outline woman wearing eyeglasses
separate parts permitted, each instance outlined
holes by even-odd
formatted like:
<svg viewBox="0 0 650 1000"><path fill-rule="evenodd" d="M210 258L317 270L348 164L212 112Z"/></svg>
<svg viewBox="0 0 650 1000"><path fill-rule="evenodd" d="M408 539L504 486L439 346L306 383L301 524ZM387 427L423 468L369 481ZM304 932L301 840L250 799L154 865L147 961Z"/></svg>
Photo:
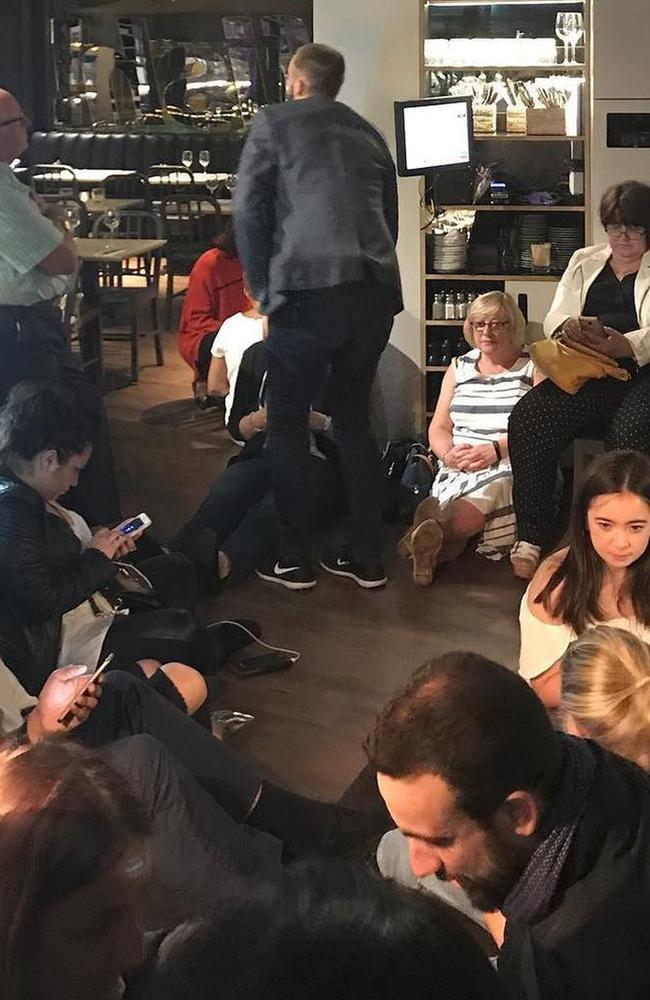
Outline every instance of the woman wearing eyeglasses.
<svg viewBox="0 0 650 1000"><path fill-rule="evenodd" d="M548 549L557 538L554 497L558 462L561 452L577 438L604 439L606 448L650 452L650 256L647 235L650 231L650 187L630 180L608 188L601 201L600 216L608 242L576 251L561 279L550 311L543 325L546 336L586 346L614 359L629 371L632 381L624 382L610 377L587 382L575 395L570 395L547 379L515 407L509 423L510 452L514 479L514 503L520 539L511 555L515 575L525 579L532 578L543 550Z"/></svg>
<svg viewBox="0 0 650 1000"><path fill-rule="evenodd" d="M472 350L454 360L444 376L436 409L429 428L429 445L440 461L430 496L418 506L413 524L400 543L400 554L413 560L413 581L420 586L429 586L438 563L458 557L471 537L480 536L477 552L496 560L508 553L517 536L512 501L512 478L507 431L508 418L517 401L533 387L534 367L530 358L522 353L526 321L510 295L494 291L478 297L471 306L464 327L464 335Z"/></svg>

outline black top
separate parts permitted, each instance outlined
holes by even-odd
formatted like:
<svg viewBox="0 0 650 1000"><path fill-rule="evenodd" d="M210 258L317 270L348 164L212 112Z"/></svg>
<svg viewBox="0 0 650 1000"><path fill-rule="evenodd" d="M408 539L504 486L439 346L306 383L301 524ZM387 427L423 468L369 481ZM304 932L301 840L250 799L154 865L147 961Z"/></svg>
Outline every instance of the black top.
<svg viewBox="0 0 650 1000"><path fill-rule="evenodd" d="M556 894L546 917L527 927L508 920L505 941L499 959L499 972L510 1000L646 1000L650 995L650 922L647 917L650 905L650 777L641 769L591 743L598 760L596 774L566 860Z"/></svg>
<svg viewBox="0 0 650 1000"><path fill-rule="evenodd" d="M598 317L604 324L624 334L639 329L639 323L635 302L635 285L637 274L630 274L619 280L608 262L590 287L583 306L582 314L587 317Z"/></svg>

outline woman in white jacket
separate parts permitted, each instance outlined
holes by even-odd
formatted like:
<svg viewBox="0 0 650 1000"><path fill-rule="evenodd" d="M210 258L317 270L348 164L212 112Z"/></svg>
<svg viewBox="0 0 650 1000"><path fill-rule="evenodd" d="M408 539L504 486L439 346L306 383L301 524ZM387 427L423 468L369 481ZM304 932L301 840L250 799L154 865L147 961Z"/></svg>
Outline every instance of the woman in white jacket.
<svg viewBox="0 0 650 1000"><path fill-rule="evenodd" d="M650 450L650 187L632 180L607 189L600 206L600 217L609 241L575 252L562 278L543 328L547 336L585 345L617 361L631 373L631 381L625 382L610 378L589 381L574 395L567 394L547 378L520 400L511 413L508 435L514 487L514 504L520 541L512 548L511 559L516 576L532 579L542 551L556 539L554 495L558 461L562 451L577 438L603 438L608 449ZM599 319L602 327L586 321L589 317Z"/></svg>

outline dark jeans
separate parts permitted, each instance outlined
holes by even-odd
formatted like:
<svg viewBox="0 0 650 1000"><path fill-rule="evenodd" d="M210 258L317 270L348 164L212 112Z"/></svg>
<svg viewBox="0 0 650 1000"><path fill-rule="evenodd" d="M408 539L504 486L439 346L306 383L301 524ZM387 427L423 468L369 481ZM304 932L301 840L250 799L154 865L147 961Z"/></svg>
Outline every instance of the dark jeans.
<svg viewBox="0 0 650 1000"><path fill-rule="evenodd" d="M68 360L60 312L54 304L45 302L31 307L14 307L0 306L0 402L4 401L13 386L23 381L36 383L49 382L62 388L71 398L84 417L94 438L94 444L92 456L82 475L78 486L68 492L65 498L66 505L81 514L91 525L116 523L121 520L120 504L108 426L101 395L81 371L73 367Z"/></svg>
<svg viewBox="0 0 650 1000"><path fill-rule="evenodd" d="M207 334L203 337L199 344L196 363L198 380L205 382L207 381L210 366L212 359L212 355L211 350L217 331Z"/></svg>
<svg viewBox="0 0 650 1000"><path fill-rule="evenodd" d="M230 581L238 582L246 578L265 556L278 547L278 522L275 498L271 488L271 474L266 449L249 459L232 462L215 480L208 496L194 515L172 542L172 547L181 549L203 564L205 574L216 573L215 551L219 549L225 552L231 563ZM321 519L337 511L342 504L342 488L337 464L330 460L325 461L310 454L308 461L308 474L311 492L315 497L315 518ZM206 529L212 534L206 535Z"/></svg>
<svg viewBox="0 0 650 1000"><path fill-rule="evenodd" d="M254 803L261 784L261 777L257 769L245 758L216 739L147 684L128 674L116 671L106 674L102 695L97 706L83 725L73 732L84 745L96 749L123 737L138 734L146 734L164 744L218 804L238 823L245 819Z"/></svg>
<svg viewBox="0 0 650 1000"><path fill-rule="evenodd" d="M650 366L645 366L630 384L609 378L589 381L574 395L567 394L548 379L532 389L515 405L510 417L508 431L509 452L513 471L513 495L519 538L545 548L555 541L557 533L554 499L558 463L562 451L577 438L604 438L607 449L631 449L650 453Z"/></svg>
<svg viewBox="0 0 650 1000"><path fill-rule="evenodd" d="M369 422L369 400L378 362L389 338L393 322L394 292L386 286L362 282L321 289L288 293L287 303L269 317L268 364L266 391L268 414L268 446L280 527L280 553L284 559L311 562L311 530L313 497L307 473L309 458L308 413L330 365L328 408L333 420L350 518L350 539L352 554L362 561L375 562L381 558L382 538L382 483L378 449Z"/></svg>
<svg viewBox="0 0 650 1000"><path fill-rule="evenodd" d="M107 761L122 775L131 793L141 802L150 821L153 878L143 891L148 927L155 927L196 916L201 912L227 902L242 880L280 878L282 845L275 838L240 824L254 803L261 783L259 774L247 760L217 740L145 684L118 672L107 675L99 705L73 736L87 747L100 750Z"/></svg>

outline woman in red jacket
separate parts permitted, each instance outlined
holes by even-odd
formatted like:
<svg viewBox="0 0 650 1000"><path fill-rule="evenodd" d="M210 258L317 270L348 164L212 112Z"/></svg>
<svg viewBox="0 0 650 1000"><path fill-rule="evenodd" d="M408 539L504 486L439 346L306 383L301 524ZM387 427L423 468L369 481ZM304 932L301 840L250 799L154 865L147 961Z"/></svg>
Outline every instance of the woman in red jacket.
<svg viewBox="0 0 650 1000"><path fill-rule="evenodd" d="M232 224L229 220L221 236L215 242L215 246L201 255L195 263L190 274L188 288L183 306L178 334L179 351L194 373L193 389L197 405L205 407L210 405L210 398L207 393L207 377L211 359L211 348L215 336L224 321L231 316L250 309L251 304L244 291L242 267L238 259Z"/></svg>

